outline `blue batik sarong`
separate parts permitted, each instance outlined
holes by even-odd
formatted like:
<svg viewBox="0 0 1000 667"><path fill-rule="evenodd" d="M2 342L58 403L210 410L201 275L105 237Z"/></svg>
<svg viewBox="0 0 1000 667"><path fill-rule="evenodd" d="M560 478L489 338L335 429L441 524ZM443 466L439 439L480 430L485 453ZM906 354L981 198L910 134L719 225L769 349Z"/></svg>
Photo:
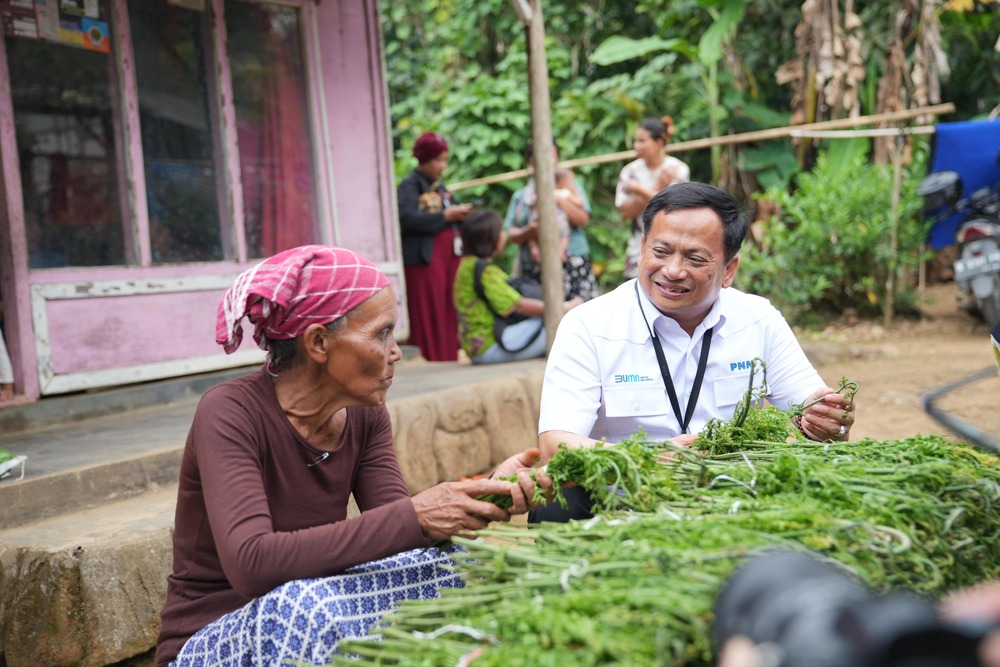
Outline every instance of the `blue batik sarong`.
<svg viewBox="0 0 1000 667"><path fill-rule="evenodd" d="M440 587L461 587L465 585L451 566L454 562L448 555L457 549L418 549L356 566L340 574L323 578L291 581L210 624L188 639L171 667L252 667L276 665L327 665L342 639L366 636L371 628L402 599L436 599Z"/></svg>

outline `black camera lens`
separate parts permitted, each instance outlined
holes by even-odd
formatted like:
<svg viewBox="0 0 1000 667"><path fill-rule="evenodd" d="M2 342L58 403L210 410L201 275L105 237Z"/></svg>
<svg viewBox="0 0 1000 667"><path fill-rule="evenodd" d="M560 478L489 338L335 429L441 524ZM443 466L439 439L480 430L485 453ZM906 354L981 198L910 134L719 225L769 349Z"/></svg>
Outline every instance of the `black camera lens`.
<svg viewBox="0 0 1000 667"><path fill-rule="evenodd" d="M742 635L763 646L768 667L975 667L979 664L976 653L980 637L943 624L930 602L900 591L877 597L841 567L805 553L786 551L765 553L751 558L729 579L717 600L714 639L718 650L732 636Z"/></svg>

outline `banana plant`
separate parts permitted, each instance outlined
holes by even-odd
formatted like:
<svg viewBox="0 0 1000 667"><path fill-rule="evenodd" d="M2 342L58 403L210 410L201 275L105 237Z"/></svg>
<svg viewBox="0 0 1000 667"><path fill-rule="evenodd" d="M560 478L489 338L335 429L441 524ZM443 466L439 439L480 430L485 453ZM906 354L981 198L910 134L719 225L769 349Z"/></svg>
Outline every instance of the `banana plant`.
<svg viewBox="0 0 1000 667"><path fill-rule="evenodd" d="M698 0L698 4L708 13L712 20L710 27L703 33L697 45L682 38L666 38L655 35L639 39L617 36L608 37L591 55L591 63L606 66L664 51L673 51L686 57L696 66L704 88L709 115L710 137L720 137L722 121L728 116L728 112L720 102L719 67L725 47L733 42L737 25L744 13L748 0ZM721 171L721 146L713 145L711 149L712 180L718 182Z"/></svg>

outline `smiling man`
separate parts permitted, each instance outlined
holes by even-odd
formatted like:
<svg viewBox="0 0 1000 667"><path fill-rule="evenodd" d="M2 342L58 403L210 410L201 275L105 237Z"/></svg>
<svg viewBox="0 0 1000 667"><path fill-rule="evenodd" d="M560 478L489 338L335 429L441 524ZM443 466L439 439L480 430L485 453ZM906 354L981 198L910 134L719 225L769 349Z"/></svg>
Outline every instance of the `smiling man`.
<svg viewBox="0 0 1000 667"><path fill-rule="evenodd" d="M824 398L804 412L798 427L812 440L847 440L855 417L854 405L825 384L806 357L784 318L766 299L731 288L748 223L736 200L724 190L701 182L678 183L655 194L642 214L643 233L638 278L567 313L560 326L548 359L541 398L539 441L544 461L552 457L562 442L570 446L591 446L602 441L615 443L642 429L649 438L688 445L711 418L729 419L747 388L752 360L760 357L767 365L767 400L782 409ZM535 521L561 518L547 513L551 506L533 515Z"/></svg>

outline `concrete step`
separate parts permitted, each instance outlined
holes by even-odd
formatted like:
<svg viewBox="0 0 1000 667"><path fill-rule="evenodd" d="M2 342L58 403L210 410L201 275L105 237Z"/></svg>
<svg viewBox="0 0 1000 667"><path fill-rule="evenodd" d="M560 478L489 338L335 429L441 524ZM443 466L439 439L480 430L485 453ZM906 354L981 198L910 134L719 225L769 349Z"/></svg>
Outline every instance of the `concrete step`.
<svg viewBox="0 0 1000 667"><path fill-rule="evenodd" d="M221 381L247 374L252 371L252 366L120 387L61 396L45 397L35 402L0 408L0 438L23 432L47 428L52 426L87 420L107 415L115 415L138 409L188 400L196 400L205 390Z"/></svg>
<svg viewBox="0 0 1000 667"><path fill-rule="evenodd" d="M147 656L154 644L159 625L159 614L166 592L166 576L171 566L171 536L177 485L170 485L138 496L0 531L0 581L0 626L6 630L0 638L3 663L9 667L36 665L77 665L98 667L124 661L137 665L136 656Z"/></svg>
<svg viewBox="0 0 1000 667"><path fill-rule="evenodd" d="M0 530L0 548L35 548L55 551L82 552L103 544L120 545L137 535L149 532L172 530L178 485L174 482L127 499L105 503L96 507L63 513L57 516L34 521L24 525Z"/></svg>
<svg viewBox="0 0 1000 667"><path fill-rule="evenodd" d="M131 497L176 482L183 445L198 400L191 398L184 401L139 409L7 435L0 436L0 446L14 454L26 456L24 480L19 480L20 470L14 470L10 478L0 482L0 527L6 528Z"/></svg>

